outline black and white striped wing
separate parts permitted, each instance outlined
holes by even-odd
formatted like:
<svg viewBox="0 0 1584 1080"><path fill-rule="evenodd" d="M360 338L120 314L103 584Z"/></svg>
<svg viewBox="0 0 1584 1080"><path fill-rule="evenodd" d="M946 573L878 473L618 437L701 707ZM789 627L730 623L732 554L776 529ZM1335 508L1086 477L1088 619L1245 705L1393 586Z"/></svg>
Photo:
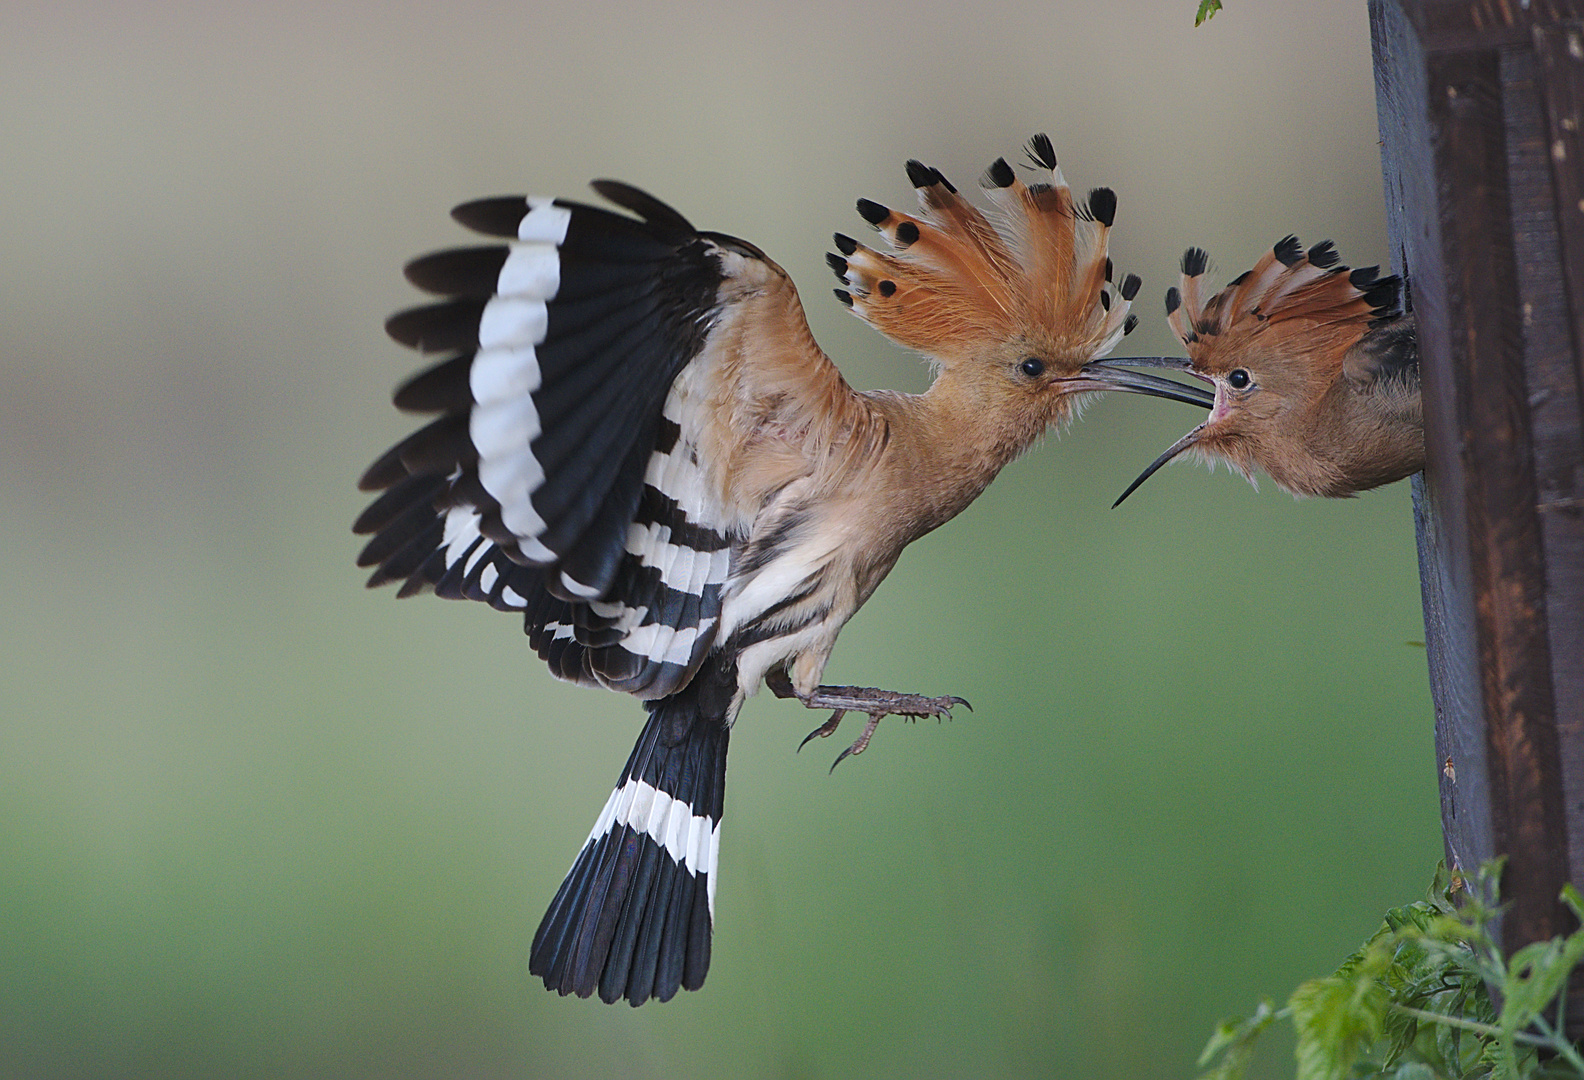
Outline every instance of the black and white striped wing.
<svg viewBox="0 0 1584 1080"><path fill-rule="evenodd" d="M558 676L654 698L670 694L686 682L713 642L734 538L745 527L724 511L698 463L701 416L676 377L702 352L719 311L724 237L702 236L671 208L624 184L597 182L600 193L640 215L642 220L574 202L508 197L463 204L452 213L462 224L508 243L438 252L414 261L405 271L414 285L446 299L396 314L386 325L392 338L422 351L448 354L395 392L398 409L439 416L374 462L359 487L383 492L358 520L354 531L373 534L358 563L375 567L370 587L400 580L402 597L426 590L524 613L531 644Z"/></svg>

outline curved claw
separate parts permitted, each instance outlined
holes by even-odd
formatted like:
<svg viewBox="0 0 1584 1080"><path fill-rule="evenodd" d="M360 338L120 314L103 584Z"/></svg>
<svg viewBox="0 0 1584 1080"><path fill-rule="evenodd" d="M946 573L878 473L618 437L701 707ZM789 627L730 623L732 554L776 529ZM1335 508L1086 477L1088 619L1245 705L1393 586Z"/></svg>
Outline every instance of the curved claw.
<svg viewBox="0 0 1584 1080"><path fill-rule="evenodd" d="M972 706L966 699L955 696L944 696L933 700L934 709L928 713L922 713L916 715L933 715L938 720L942 718L953 719L951 710L959 705L967 708L970 712L974 711ZM904 714L911 716L915 714Z"/></svg>
<svg viewBox="0 0 1584 1080"><path fill-rule="evenodd" d="M836 731L847 710L834 710L829 719L823 724L810 731L800 743L795 753L800 752L804 745L816 737L823 738L827 737Z"/></svg>
<svg viewBox="0 0 1584 1080"><path fill-rule="evenodd" d="M862 753L867 747L880 721L886 713L871 714L864 731L854 743L841 753L833 763L829 771L833 773L836 766L848 757Z"/></svg>

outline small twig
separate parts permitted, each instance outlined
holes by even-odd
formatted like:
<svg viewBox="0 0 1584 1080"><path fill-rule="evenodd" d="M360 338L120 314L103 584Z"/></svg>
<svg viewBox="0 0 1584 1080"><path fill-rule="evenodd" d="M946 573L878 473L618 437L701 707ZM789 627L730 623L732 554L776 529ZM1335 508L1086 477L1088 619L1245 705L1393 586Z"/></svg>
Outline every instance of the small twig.
<svg viewBox="0 0 1584 1080"><path fill-rule="evenodd" d="M1584 1074L1584 1061L1580 1057L1575 1047L1564 1037L1560 1035L1561 1006L1559 1003L1559 1023L1555 1029L1544 1017L1537 1016L1533 1022L1548 1038L1548 1046L1565 1059L1579 1074ZM1564 992L1560 998L1565 1001L1566 996Z"/></svg>
<svg viewBox="0 0 1584 1080"><path fill-rule="evenodd" d="M1501 1038L1502 1032L1496 1026L1398 1004L1393 1002L1389 1007L1399 1013L1419 1019L1443 1024L1493 1038ZM1557 1048L1554 1039L1548 1039L1522 1032L1514 1032L1513 1039L1527 1046L1553 1049Z"/></svg>

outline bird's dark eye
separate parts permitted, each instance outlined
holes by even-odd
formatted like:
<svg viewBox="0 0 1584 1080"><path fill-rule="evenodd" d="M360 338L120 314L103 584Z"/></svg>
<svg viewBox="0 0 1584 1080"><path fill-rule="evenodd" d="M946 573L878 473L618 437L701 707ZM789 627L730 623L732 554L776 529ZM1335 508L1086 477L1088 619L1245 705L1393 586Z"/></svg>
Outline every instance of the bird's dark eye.
<svg viewBox="0 0 1584 1080"><path fill-rule="evenodd" d="M1226 378L1228 385L1235 390L1242 390L1247 388L1253 383L1250 375L1245 369L1239 368L1230 372Z"/></svg>
<svg viewBox="0 0 1584 1080"><path fill-rule="evenodd" d="M1031 378L1036 378L1043 374L1045 370L1045 363L1041 360L1035 357L1030 357L1023 360L1019 366L1021 372L1025 375Z"/></svg>

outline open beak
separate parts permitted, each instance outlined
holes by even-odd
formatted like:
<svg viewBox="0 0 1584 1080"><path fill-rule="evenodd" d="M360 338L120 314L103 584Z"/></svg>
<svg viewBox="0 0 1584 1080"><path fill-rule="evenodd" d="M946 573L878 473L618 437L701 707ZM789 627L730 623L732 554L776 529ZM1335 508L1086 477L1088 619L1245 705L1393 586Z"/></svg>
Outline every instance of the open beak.
<svg viewBox="0 0 1584 1080"><path fill-rule="evenodd" d="M1204 388L1183 386L1174 381L1123 370L1127 367L1152 367L1193 372L1191 359L1180 357L1128 357L1091 361L1083 370L1088 373L1097 368L1107 371L1174 387L1183 396L1160 394L1207 407L1214 407L1215 392ZM1200 424L1176 441L1152 462L1127 488L1112 505L1114 510L1159 469L1175 457L1195 444L1208 426L1209 420Z"/></svg>
<svg viewBox="0 0 1584 1080"><path fill-rule="evenodd" d="M1154 460L1127 488L1112 505L1113 510L1125 500L1152 475L1176 456L1196 443L1209 424L1209 420L1200 424L1176 441Z"/></svg>
<svg viewBox="0 0 1584 1080"><path fill-rule="evenodd" d="M1071 390L1119 391L1158 397L1208 408L1213 405L1215 398L1211 391L1157 376L1131 371L1112 365L1117 363L1138 364L1145 366L1169 366L1165 363L1155 364L1150 361L1168 358L1146 358L1146 361L1094 361L1085 365L1077 376L1062 381ZM1185 367L1189 361L1183 360L1180 364Z"/></svg>

